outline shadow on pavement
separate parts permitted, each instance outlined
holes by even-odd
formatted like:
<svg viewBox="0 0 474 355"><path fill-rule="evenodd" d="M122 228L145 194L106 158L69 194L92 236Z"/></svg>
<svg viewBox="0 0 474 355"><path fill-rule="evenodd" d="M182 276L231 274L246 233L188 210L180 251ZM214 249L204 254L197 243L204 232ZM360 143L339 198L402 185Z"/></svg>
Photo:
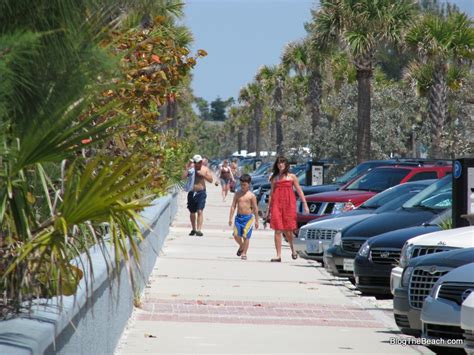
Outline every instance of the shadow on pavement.
<svg viewBox="0 0 474 355"><path fill-rule="evenodd" d="M376 333L391 334L404 334L401 331L397 330L377 330Z"/></svg>

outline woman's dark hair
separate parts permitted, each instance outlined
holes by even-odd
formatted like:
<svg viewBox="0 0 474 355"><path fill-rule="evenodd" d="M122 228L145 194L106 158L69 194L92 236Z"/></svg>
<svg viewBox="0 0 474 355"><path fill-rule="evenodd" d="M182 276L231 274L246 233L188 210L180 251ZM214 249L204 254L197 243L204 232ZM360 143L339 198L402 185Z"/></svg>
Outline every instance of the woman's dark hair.
<svg viewBox="0 0 474 355"><path fill-rule="evenodd" d="M270 180L274 180L272 179L277 176L280 172L278 168L278 163L283 162L285 163L285 169L283 170L283 174L287 175L289 171L289 162L287 158L281 155L279 156L278 156L273 166L273 172L271 177Z"/></svg>

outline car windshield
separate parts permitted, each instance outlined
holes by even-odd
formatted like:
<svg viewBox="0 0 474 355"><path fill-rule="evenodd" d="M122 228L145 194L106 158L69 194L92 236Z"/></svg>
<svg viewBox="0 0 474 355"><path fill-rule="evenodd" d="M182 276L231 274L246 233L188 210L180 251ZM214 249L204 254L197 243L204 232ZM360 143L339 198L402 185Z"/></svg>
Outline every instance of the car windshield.
<svg viewBox="0 0 474 355"><path fill-rule="evenodd" d="M425 184L417 183L407 183L405 184L397 185L390 188L374 196L361 205L359 208L364 208L375 209L390 204L391 206L389 210L395 209L401 206L405 202L416 194L420 192L429 185Z"/></svg>
<svg viewBox="0 0 474 355"><path fill-rule="evenodd" d="M386 165L387 164L379 161L373 161L371 162L365 162L358 165L347 172L342 176L336 179L335 183L337 184L344 185L363 173L371 169L382 165Z"/></svg>
<svg viewBox="0 0 474 355"><path fill-rule="evenodd" d="M441 210L442 209L450 208L452 204L452 176L446 176L446 177L438 181L419 193L409 200L403 205L403 208L421 208Z"/></svg>
<svg viewBox="0 0 474 355"><path fill-rule="evenodd" d="M255 175L263 175L267 173L270 169L272 164L270 163L263 163L252 173Z"/></svg>
<svg viewBox="0 0 474 355"><path fill-rule="evenodd" d="M355 178L363 172L369 169L369 165L366 163L362 163L353 168L346 173L342 176L338 178L335 182L338 184L344 185L350 181Z"/></svg>
<svg viewBox="0 0 474 355"><path fill-rule="evenodd" d="M386 190L386 189L399 184L405 176L407 176L410 171L409 169L395 168L377 168L370 171L358 178L353 182L347 186L344 190L356 190L369 191L380 192Z"/></svg>
<svg viewBox="0 0 474 355"><path fill-rule="evenodd" d="M297 164L299 165L294 165L290 167L289 171L294 174L297 175L302 171L305 172L306 168L306 164Z"/></svg>
<svg viewBox="0 0 474 355"><path fill-rule="evenodd" d="M306 171L304 170L300 170L300 171L296 173L296 175L298 178L299 184L302 185L306 185Z"/></svg>

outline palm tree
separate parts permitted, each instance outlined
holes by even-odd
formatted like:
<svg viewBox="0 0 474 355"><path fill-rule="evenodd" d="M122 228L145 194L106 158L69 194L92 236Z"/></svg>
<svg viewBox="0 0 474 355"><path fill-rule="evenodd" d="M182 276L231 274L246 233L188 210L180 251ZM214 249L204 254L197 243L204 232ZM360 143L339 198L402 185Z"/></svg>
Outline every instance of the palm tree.
<svg viewBox="0 0 474 355"><path fill-rule="evenodd" d="M371 151L370 147L371 141L371 83L375 62L374 57L379 45L386 41L401 42L403 30L408 26L416 9L414 0L321 0L321 9L313 12L313 32L318 42L323 44L336 43L343 44L350 54L357 72L358 90L358 100L357 115L358 119L357 140L357 161L361 162L370 158Z"/></svg>
<svg viewBox="0 0 474 355"><path fill-rule="evenodd" d="M250 124L247 134L247 139L248 151L252 151L255 147L256 156L260 156L261 146L261 135L260 137L261 126L260 126L262 118L263 112L263 95L261 83L257 80L255 80L240 90L239 97L239 102L245 102L247 106L251 113L253 124L253 129Z"/></svg>
<svg viewBox="0 0 474 355"><path fill-rule="evenodd" d="M259 157L261 150L261 124L263 116L263 92L261 83L258 79L248 85L250 96L253 103L254 122L255 136L255 146L256 156Z"/></svg>
<svg viewBox="0 0 474 355"><path fill-rule="evenodd" d="M469 67L474 56L474 34L473 23L466 14L453 11L446 16L431 14L426 14L415 23L406 36L406 43L418 52L418 58L411 62L406 71L406 77L416 83L420 94L428 96L428 115L431 126L431 154L433 158L441 158L446 154L443 154L442 133L447 121L448 93L448 88L454 89L459 88L463 79L468 73Z"/></svg>
<svg viewBox="0 0 474 355"><path fill-rule="evenodd" d="M252 109L250 99L250 95L248 90L248 86L247 86L240 88L239 94L238 101L243 104L246 111L250 114ZM252 125L248 122L249 123L247 127L246 138L246 144L247 152L250 152L254 150L254 133Z"/></svg>
<svg viewBox="0 0 474 355"><path fill-rule="evenodd" d="M313 41L311 41L311 35L303 41L299 42L293 42L287 45L282 56L283 67L288 71L292 69L296 71L298 75L307 77L307 91L305 94L305 105L310 114L311 120L311 133L313 137L317 139L317 133L321 118L320 110L322 94L322 77L321 73L325 55L325 51Z"/></svg>
<svg viewBox="0 0 474 355"><path fill-rule="evenodd" d="M263 66L259 71L258 75L261 79L264 91L271 97L270 111L274 112L276 135L275 139L276 141L276 150L277 154L282 154L284 150L284 146L283 144L284 140L282 124L283 108L283 92L286 75L285 71L281 65L279 66Z"/></svg>
<svg viewBox="0 0 474 355"><path fill-rule="evenodd" d="M242 108L240 108L236 106L231 106L229 110L229 117L232 123L233 129L233 130L237 135L237 150L240 155L243 148L243 132L242 130L244 126L243 112Z"/></svg>

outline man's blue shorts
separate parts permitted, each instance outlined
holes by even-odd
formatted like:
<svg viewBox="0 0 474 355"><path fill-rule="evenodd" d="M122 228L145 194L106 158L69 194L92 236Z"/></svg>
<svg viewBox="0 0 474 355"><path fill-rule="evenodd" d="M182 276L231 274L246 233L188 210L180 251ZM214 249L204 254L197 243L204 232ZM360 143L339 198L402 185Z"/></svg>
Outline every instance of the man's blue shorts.
<svg viewBox="0 0 474 355"><path fill-rule="evenodd" d="M255 220L254 215L252 214L247 215L237 214L235 218L234 225L234 235L248 239L250 239L252 233Z"/></svg>
<svg viewBox="0 0 474 355"><path fill-rule="evenodd" d="M191 213L195 213L199 210L203 210L205 206L205 205L207 194L205 190L195 192L191 191L188 193L187 200L187 205L188 209Z"/></svg>

